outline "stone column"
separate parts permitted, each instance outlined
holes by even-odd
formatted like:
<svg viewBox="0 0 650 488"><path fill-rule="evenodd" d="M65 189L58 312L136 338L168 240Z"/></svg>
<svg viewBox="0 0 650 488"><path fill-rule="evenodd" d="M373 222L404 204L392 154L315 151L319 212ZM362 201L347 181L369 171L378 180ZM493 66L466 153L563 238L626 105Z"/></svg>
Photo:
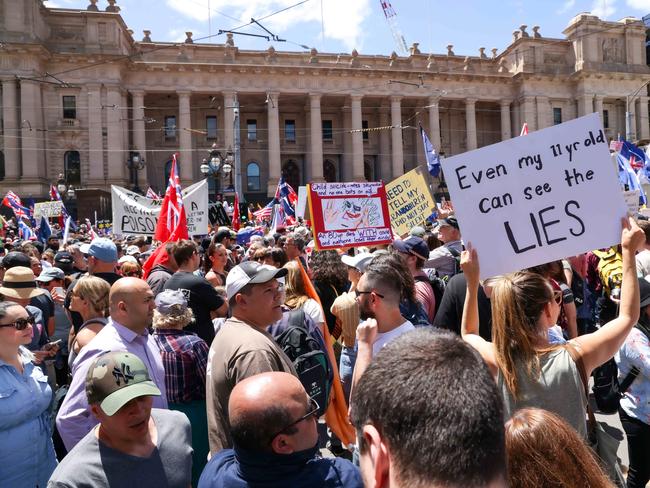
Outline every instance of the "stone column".
<svg viewBox="0 0 650 488"><path fill-rule="evenodd" d="M320 103L321 99L321 94L310 94L310 126L311 142L310 146L311 158L311 168L312 182L323 182L323 151L322 130L321 107Z"/></svg>
<svg viewBox="0 0 650 488"><path fill-rule="evenodd" d="M636 104L634 100L629 103L630 119L630 124L631 142L638 138L637 134L636 113ZM623 133L625 134L627 128L625 124L625 113L624 116L624 126L623 124L624 129ZM626 135L623 136L626 137Z"/></svg>
<svg viewBox="0 0 650 488"><path fill-rule="evenodd" d="M552 125L550 104L549 103L548 97L542 96L536 96L537 114L537 128L542 129L548 127Z"/></svg>
<svg viewBox="0 0 650 488"><path fill-rule="evenodd" d="M43 151L43 139L46 134L39 129L43 129L42 122L42 114L40 84L33 81L23 79L20 82L20 99L22 130L21 129L22 167L22 174L23 178L29 180L24 183L36 183L38 179L45 174L44 168Z"/></svg>
<svg viewBox="0 0 650 488"><path fill-rule="evenodd" d="M110 183L115 184L123 185L127 179L126 169L126 161L127 157L126 148L123 139L123 131L121 119L125 112L120 109L120 105L122 97L120 86L107 86L106 121L107 119L108 177Z"/></svg>
<svg viewBox="0 0 650 488"><path fill-rule="evenodd" d="M102 131L103 127L102 118L101 84L97 83L93 83L86 86L88 92L87 96L88 114L88 137L89 185L103 185L105 181L103 138ZM105 110L112 110L108 108Z"/></svg>
<svg viewBox="0 0 650 488"><path fill-rule="evenodd" d="M132 91L133 135L133 146L134 150L140 153L141 158L145 160L145 165L138 175L138 181L144 190L149 186L147 172L148 157L146 153L146 138L145 123L144 100L145 92L141 90Z"/></svg>
<svg viewBox="0 0 650 488"><path fill-rule="evenodd" d="M594 99L594 111L598 113L599 113L601 119L601 123L604 123L603 106L603 96L599 95L596 95Z"/></svg>
<svg viewBox="0 0 650 488"><path fill-rule="evenodd" d="M588 114L593 113L594 109L593 104L593 95L586 94L578 95L578 116L583 116Z"/></svg>
<svg viewBox="0 0 650 488"><path fill-rule="evenodd" d="M18 101L16 79L2 79L2 114L4 126L3 144L5 159L5 181L9 180L13 181L17 180L20 174L20 152L19 148L21 139L19 134Z"/></svg>
<svg viewBox="0 0 650 488"><path fill-rule="evenodd" d="M193 162L192 151L192 133L184 129L191 128L191 117L190 104L191 92L182 92L177 92L179 104L179 114L177 132L179 138L180 154L180 171L179 173L183 186L189 184L191 180Z"/></svg>
<svg viewBox="0 0 650 488"><path fill-rule="evenodd" d="M379 133L379 155L378 155L381 177L385 182L390 181L391 169L390 146L390 135L388 130L380 130ZM384 103L382 103L378 112L379 127L386 127L390 125L388 112L389 110L388 106Z"/></svg>
<svg viewBox="0 0 650 488"><path fill-rule="evenodd" d="M522 113L523 119L521 122L521 126L517 129L520 131L523 126L523 123L527 123L529 132L537 130L537 122L535 97L524 97L522 101Z"/></svg>
<svg viewBox="0 0 650 488"><path fill-rule="evenodd" d="M466 146L467 152L477 148L476 116L476 99L469 98L465 99L466 125L466 137L467 142Z"/></svg>
<svg viewBox="0 0 650 488"><path fill-rule="evenodd" d="M436 152L440 152L441 148L440 118L439 109L440 101L440 97L436 96L431 96L428 101L428 117L429 133L428 135Z"/></svg>
<svg viewBox="0 0 650 488"><path fill-rule="evenodd" d="M268 136L268 150L269 172L269 178L267 186L267 194L271 195L277 187L278 182L281 175L281 160L280 137L279 119L278 96L279 94L275 92L267 92L267 114Z"/></svg>
<svg viewBox="0 0 650 488"><path fill-rule="evenodd" d="M401 126L402 122L401 111L401 96L391 96L390 100L391 106L391 125L394 127L391 129L392 147L392 177L393 179L404 174L404 158L403 149L402 130Z"/></svg>
<svg viewBox="0 0 650 488"><path fill-rule="evenodd" d="M511 138L511 121L510 108L511 100L501 100L500 105L501 137L503 141L507 140Z"/></svg>
<svg viewBox="0 0 650 488"><path fill-rule="evenodd" d="M648 103L649 97L645 96L641 96L639 99L639 112L638 139L650 139L650 129L648 115Z"/></svg>
<svg viewBox="0 0 650 488"><path fill-rule="evenodd" d="M223 111L224 135L222 140L225 149L229 148L234 151L234 116L233 107L236 100L236 91L223 91Z"/></svg>
<svg viewBox="0 0 650 488"><path fill-rule="evenodd" d="M363 137L362 132L352 132L353 168L352 181L365 181L364 168L364 160ZM358 130L362 129L362 108L361 104L362 96L358 95L350 95L351 107L351 118L352 124L351 126L353 130Z"/></svg>
<svg viewBox="0 0 650 488"><path fill-rule="evenodd" d="M348 131L352 126L352 119L351 106L343 106L341 115L342 126L348 130L343 131L341 135L342 143L342 152L339 167L340 168L339 175L340 181L345 182L353 181L353 172L354 160L353 155L354 151L353 146L353 134Z"/></svg>

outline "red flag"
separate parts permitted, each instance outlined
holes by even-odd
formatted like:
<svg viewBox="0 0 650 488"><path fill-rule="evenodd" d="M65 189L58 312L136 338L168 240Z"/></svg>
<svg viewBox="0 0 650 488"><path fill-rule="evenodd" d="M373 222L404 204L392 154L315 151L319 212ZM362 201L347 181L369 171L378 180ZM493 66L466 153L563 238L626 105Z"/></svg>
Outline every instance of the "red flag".
<svg viewBox="0 0 650 488"><path fill-rule="evenodd" d="M183 204L180 180L178 174L177 157L175 153L172 157L172 165L170 173L168 186L161 206L161 210L155 232L154 239L161 242L167 242L176 229L180 229L180 236L175 240L188 238L187 225L185 210Z"/></svg>
<svg viewBox="0 0 650 488"><path fill-rule="evenodd" d="M527 135L528 133L528 126L526 122L525 121L521 129L520 136Z"/></svg>
<svg viewBox="0 0 650 488"><path fill-rule="evenodd" d="M239 231L241 223L240 221L240 217L239 202L238 194L235 192L234 202L234 206L232 218L232 225L233 229L235 232Z"/></svg>

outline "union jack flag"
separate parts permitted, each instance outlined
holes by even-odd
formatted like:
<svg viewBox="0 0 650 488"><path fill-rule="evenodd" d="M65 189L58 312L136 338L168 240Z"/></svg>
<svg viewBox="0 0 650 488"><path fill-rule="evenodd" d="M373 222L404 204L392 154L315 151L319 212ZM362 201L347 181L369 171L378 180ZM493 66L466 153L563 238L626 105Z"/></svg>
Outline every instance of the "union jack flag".
<svg viewBox="0 0 650 488"><path fill-rule="evenodd" d="M13 211L17 219L26 218L30 218L32 213L29 208L24 206L19 196L12 191L8 191L6 195L2 202L3 205L12 208Z"/></svg>
<svg viewBox="0 0 650 488"><path fill-rule="evenodd" d="M183 204L182 192L178 170L176 155L175 153L172 157L172 165L168 185L167 193L170 193L170 203L167 209L167 227L171 233L175 229L178 224Z"/></svg>
<svg viewBox="0 0 650 488"><path fill-rule="evenodd" d="M50 185L50 193L51 201L61 201L62 203L62 212L58 219L60 229L64 227L66 222L68 219L69 215L65 206L62 201L61 196L58 190L55 185ZM74 231L78 227L71 221L71 227Z"/></svg>
<svg viewBox="0 0 650 488"><path fill-rule="evenodd" d="M292 225L296 223L295 212L295 206L298 200L298 196L294 189L286 182L282 176L281 176L279 180L275 195L275 201L280 205L284 215L284 220L288 225Z"/></svg>
<svg viewBox="0 0 650 488"><path fill-rule="evenodd" d="M178 171L177 156L175 153L172 157L172 162L168 185L161 207L160 217L155 232L154 239L163 242L167 242L178 228L176 240L181 239L187 239L187 224L183 202L181 185Z"/></svg>
<svg viewBox="0 0 650 488"><path fill-rule="evenodd" d="M162 199L160 195L159 195L150 187L149 186L146 193L146 197L152 199L156 200L160 200Z"/></svg>

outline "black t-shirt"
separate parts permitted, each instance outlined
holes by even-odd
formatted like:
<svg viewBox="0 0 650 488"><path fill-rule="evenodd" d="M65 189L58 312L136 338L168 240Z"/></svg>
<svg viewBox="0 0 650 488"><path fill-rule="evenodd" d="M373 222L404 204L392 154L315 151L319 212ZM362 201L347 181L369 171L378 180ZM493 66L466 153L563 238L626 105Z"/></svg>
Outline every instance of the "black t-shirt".
<svg viewBox="0 0 650 488"><path fill-rule="evenodd" d="M177 271L165 282L164 290L181 290L188 301L188 306L192 309L195 320L184 329L195 333L200 337L210 346L215 335L210 312L218 309L224 304L224 300L217 293L209 282L204 278L197 276L192 273L183 271Z"/></svg>
<svg viewBox="0 0 650 488"><path fill-rule="evenodd" d="M433 324L434 327L450 330L460 334L461 328L462 314L465 300L467 283L464 274L460 273L451 277L445 288L442 300L437 309ZM479 333L481 337L488 341L492 341L491 334L491 305L481 285L478 292L479 326Z"/></svg>
<svg viewBox="0 0 650 488"><path fill-rule="evenodd" d="M74 280L67 289L64 305L65 309L70 313L71 319L75 334L79 332L79 329L83 323L83 319L79 313L69 310L71 301L72 291L78 279L82 276L87 276L87 274L83 274ZM122 278L122 276L118 274L110 272L106 273L95 273L92 275L105 280L112 286L118 279Z"/></svg>
<svg viewBox="0 0 650 488"><path fill-rule="evenodd" d="M43 323L46 328L48 323L49 319L54 316L55 309L53 300L50 294L47 290L42 290L46 292L30 299L29 305L33 306L40 309L43 315Z"/></svg>

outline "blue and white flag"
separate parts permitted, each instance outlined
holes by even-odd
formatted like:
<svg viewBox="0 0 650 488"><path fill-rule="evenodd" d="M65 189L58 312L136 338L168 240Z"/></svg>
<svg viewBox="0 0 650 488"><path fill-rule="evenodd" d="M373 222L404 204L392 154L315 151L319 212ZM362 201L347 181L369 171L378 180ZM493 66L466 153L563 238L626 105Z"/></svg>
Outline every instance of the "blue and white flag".
<svg viewBox="0 0 650 488"><path fill-rule="evenodd" d="M62 244L64 244L68 241L69 237L70 230L72 223L72 217L68 216L65 221L63 237L62 242Z"/></svg>
<svg viewBox="0 0 650 488"><path fill-rule="evenodd" d="M33 231L22 219L18 219L19 235L20 238L24 240L29 240L34 236L34 232Z"/></svg>
<svg viewBox="0 0 650 488"><path fill-rule="evenodd" d="M650 161L645 152L634 144L628 141L622 141L620 153L623 158L628 160L631 168L636 171L642 171L646 177L650 179Z"/></svg>
<svg viewBox="0 0 650 488"><path fill-rule="evenodd" d="M40 227L39 225L37 236L38 240L44 243L46 242L48 238L52 235L52 231L48 220L45 216L41 216Z"/></svg>
<svg viewBox="0 0 650 488"><path fill-rule="evenodd" d="M425 155L427 163L427 167L428 171L432 177L437 177L439 174L441 169L440 160L439 156L421 125L420 126L420 132L422 137Z"/></svg>

